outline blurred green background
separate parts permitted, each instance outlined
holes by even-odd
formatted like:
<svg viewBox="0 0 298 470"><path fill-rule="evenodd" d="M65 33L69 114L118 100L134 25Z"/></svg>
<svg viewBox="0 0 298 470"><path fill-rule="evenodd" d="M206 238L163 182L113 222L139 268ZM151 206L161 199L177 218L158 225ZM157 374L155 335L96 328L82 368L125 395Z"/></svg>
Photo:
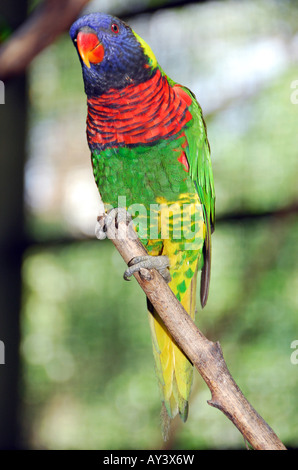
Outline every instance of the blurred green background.
<svg viewBox="0 0 298 470"><path fill-rule="evenodd" d="M206 449L245 448L242 436L224 415L207 404L211 393L196 371L187 424L174 420L169 442L163 443L160 430L160 400L155 376L145 298L134 280L129 283L123 282L124 263L110 242L95 240L94 231L100 201L93 179L85 133L86 105L79 60L67 32L32 61L27 76L28 106L24 184L25 230L29 243L22 255L22 286L18 423L20 431L19 447L33 449ZM167 2L91 1L84 12L99 10L125 17L134 30L149 43L167 75L194 90L205 114L211 147L216 193L216 228L212 237L213 249L211 289L207 307L197 313L197 325L210 340L220 341L228 367L246 397L287 446L298 446L298 366L291 362L291 343L298 338L298 157L298 109L291 86L298 77L298 4L293 1L248 1L194 2L174 8L160 8Z"/></svg>

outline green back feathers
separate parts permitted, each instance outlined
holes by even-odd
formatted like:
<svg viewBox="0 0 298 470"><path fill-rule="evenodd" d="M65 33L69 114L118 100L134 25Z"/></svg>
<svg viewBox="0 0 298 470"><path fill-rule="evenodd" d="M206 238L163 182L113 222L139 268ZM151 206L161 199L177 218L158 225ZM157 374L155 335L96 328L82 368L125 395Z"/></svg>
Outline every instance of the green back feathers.
<svg viewBox="0 0 298 470"><path fill-rule="evenodd" d="M210 154L210 148L207 136L206 126L202 115L202 111L194 95L187 87L182 87L192 99L192 103L190 107L190 111L193 117L192 125L188 127L185 132L188 144L186 151L187 157L189 164L189 170L190 176L196 188L203 208L204 218L206 226L206 233L204 249L204 265L202 270L201 283L201 304L203 308L206 304L209 290L211 263L211 234L214 230L215 216L215 193L213 175Z"/></svg>

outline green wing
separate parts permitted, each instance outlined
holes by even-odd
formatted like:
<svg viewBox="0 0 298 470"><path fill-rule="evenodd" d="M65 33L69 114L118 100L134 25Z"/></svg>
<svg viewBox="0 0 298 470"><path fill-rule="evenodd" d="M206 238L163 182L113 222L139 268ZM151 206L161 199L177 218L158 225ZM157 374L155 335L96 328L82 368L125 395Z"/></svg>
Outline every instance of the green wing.
<svg viewBox="0 0 298 470"><path fill-rule="evenodd" d="M193 117L189 127L184 131L187 139L188 145L186 152L190 169L189 174L194 183L204 210L204 215L207 231L204 246L204 265L202 270L201 283L201 304L203 308L206 304L209 290L211 262L211 234L214 230L215 216L215 195L213 175L210 154L210 148L207 136L207 132L205 123L200 106L197 101L195 96L187 87L181 87L192 97L192 103L189 109Z"/></svg>

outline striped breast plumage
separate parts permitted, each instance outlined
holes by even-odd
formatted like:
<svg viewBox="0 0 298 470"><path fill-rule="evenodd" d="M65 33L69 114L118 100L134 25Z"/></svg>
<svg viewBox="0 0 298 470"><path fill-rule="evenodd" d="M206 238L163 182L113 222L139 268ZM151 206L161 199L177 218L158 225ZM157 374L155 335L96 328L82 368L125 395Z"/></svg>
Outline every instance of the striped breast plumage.
<svg viewBox="0 0 298 470"><path fill-rule="evenodd" d="M136 86L132 84L121 90L111 90L98 97L88 97L87 135L89 146L93 149L103 150L108 147L114 147L151 144L163 139L173 138L192 118L188 108L191 103L191 99L180 86L174 87L170 86L166 78L158 68L154 75L148 80Z"/></svg>

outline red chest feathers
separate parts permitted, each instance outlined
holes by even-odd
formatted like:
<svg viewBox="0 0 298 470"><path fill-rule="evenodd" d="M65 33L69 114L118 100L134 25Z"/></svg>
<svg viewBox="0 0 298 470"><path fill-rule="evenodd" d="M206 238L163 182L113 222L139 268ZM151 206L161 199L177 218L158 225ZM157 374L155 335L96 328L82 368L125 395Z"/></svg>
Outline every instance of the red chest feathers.
<svg viewBox="0 0 298 470"><path fill-rule="evenodd" d="M191 103L191 97L178 85L172 87L158 69L152 78L138 85L129 85L121 90L112 90L98 97L88 99L87 136L89 145L92 150L126 145L150 144L161 139L169 138L179 133L193 117L187 108Z"/></svg>

